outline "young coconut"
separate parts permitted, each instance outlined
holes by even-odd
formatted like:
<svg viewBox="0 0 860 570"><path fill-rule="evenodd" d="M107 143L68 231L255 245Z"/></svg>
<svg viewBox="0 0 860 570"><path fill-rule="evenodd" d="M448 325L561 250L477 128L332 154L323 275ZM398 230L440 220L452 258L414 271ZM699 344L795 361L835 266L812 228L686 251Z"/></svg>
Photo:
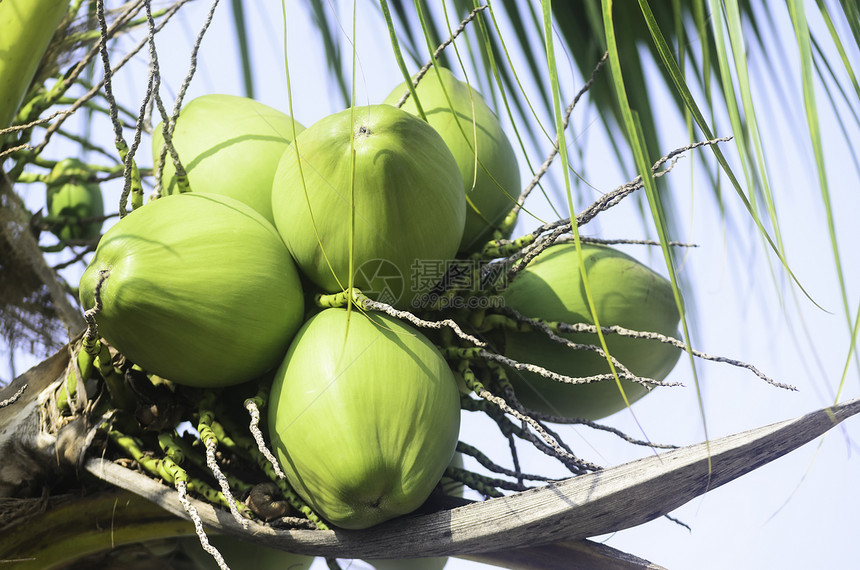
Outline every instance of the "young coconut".
<svg viewBox="0 0 860 570"><path fill-rule="evenodd" d="M51 231L64 242L79 240L93 240L99 237L103 223L99 218L104 215L104 204L99 184L87 181L91 173L79 159L70 158L58 162L52 170L47 183L46 203L49 217L55 221L51 226Z"/></svg>
<svg viewBox="0 0 860 570"><path fill-rule="evenodd" d="M516 156L499 120L479 93L455 77L449 69L439 67L428 71L418 84L416 91L428 122L442 137L458 163L467 199L466 223L459 249L464 254L474 252L490 239L513 206L520 191L520 175ZM384 102L394 106L408 90L405 82L391 92ZM401 108L418 116L416 103L411 95Z"/></svg>
<svg viewBox="0 0 860 570"><path fill-rule="evenodd" d="M402 559L368 559L364 561L376 570L400 570L404 568L409 568L409 570L442 570L447 564L449 557L445 556L433 557ZM446 495L459 497L462 498L464 494L464 487L463 483L447 477L443 477L438 485ZM464 469L463 455L457 451L452 459L449 465L460 469Z"/></svg>
<svg viewBox="0 0 860 570"><path fill-rule="evenodd" d="M455 451L458 438L460 411L458 390L451 371L436 347L417 331L390 317L331 307L313 316L298 332L274 380L270 398L268 422L273 449L292 487L322 517L341 528L362 529L411 512L425 501L442 476Z"/></svg>
<svg viewBox="0 0 860 570"><path fill-rule="evenodd" d="M80 281L80 300L85 311L95 306L95 290L104 271L100 294L102 308L95 317L100 335L130 360L148 371L180 384L202 387L220 387L249 381L277 365L303 318L303 296L297 270L284 244L271 224L247 205L228 197L201 193L187 193L164 197L150 202L126 216L105 233Z"/></svg>
<svg viewBox="0 0 860 570"><path fill-rule="evenodd" d="M590 289L601 326L616 326L675 337L680 319L670 282L626 254L607 246L582 244L582 251ZM505 305L528 317L568 323L593 323L586 298L575 244L553 245L543 252L514 279L504 293ZM509 369L508 375L518 398L527 408L550 415L596 420L622 410L625 404L616 382L611 380L575 385L561 383L529 372ZM592 351L574 350L556 342L540 332L505 332L504 354L520 362L532 363L568 376L580 377L611 373L605 358ZM680 349L655 341L605 334L605 338L610 354L636 375L660 381L672 370L680 355ZM641 384L622 379L624 394L631 403L643 397L649 390ZM576 333L561 335L573 342L601 346L596 334Z"/></svg>
<svg viewBox="0 0 860 570"><path fill-rule="evenodd" d="M465 217L465 203L459 171L456 162L439 134L425 122L388 104L350 109L325 117L301 133L283 156L276 173L272 193L272 202L275 224L303 273L326 292L335 293L347 288L351 268L355 277L355 285L371 298L409 308L415 298L428 291L435 283L415 271L423 260L441 264L455 257L461 239Z"/></svg>
<svg viewBox="0 0 860 570"><path fill-rule="evenodd" d="M220 94L210 94L193 99L183 107L177 120L172 140L186 173L192 191L224 195L237 199L249 205L274 224L271 208L271 188L275 170L282 154L293 138L293 133L300 133L305 128L285 114L250 98ZM179 192L173 160L167 153L162 178L162 194L171 194ZM163 124L159 124L154 130L152 139L153 159L157 169L163 144Z"/></svg>

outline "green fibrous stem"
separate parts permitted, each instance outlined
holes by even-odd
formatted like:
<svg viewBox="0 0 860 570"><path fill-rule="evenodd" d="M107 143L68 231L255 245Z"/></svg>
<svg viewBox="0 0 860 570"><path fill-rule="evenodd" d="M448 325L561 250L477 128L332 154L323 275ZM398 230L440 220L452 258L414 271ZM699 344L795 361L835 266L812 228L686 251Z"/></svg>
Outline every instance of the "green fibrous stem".
<svg viewBox="0 0 860 570"><path fill-rule="evenodd" d="M73 360L70 364L68 370L64 383L59 389L57 395L57 408L64 415L71 414L70 399L73 399L77 394L78 380L85 382L94 375L95 370L94 357L81 347L77 351Z"/></svg>
<svg viewBox="0 0 860 570"><path fill-rule="evenodd" d="M448 347L439 348L443 356L448 359L456 359L466 361L474 359L481 359L483 348L479 347L464 347L448 346Z"/></svg>
<svg viewBox="0 0 860 570"><path fill-rule="evenodd" d="M130 190L133 210L143 205L143 190L140 172L138 167L134 159L129 157L130 150L124 140L118 139L117 146L121 161L124 164L130 160L129 176L130 178Z"/></svg>
<svg viewBox="0 0 860 570"><path fill-rule="evenodd" d="M484 332L491 329L502 328L513 331L522 332L528 332L534 330L531 326L524 322L509 316L497 314L483 314L480 322L473 321L474 325L478 326L480 331ZM553 323L541 321L549 327L555 332L559 332L557 329L559 323Z"/></svg>
<svg viewBox="0 0 860 570"><path fill-rule="evenodd" d="M445 476L460 482L476 491L486 497L500 497L504 495L497 488L506 488L512 485L510 482L499 479L488 477L455 467L449 466L445 472ZM524 488L511 489L514 490L524 490Z"/></svg>
<svg viewBox="0 0 860 570"><path fill-rule="evenodd" d="M128 388L122 375L113 365L112 358L108 349L104 344L99 343L99 348L98 353L94 358L94 364L105 384L112 400L117 407L126 410L133 410L136 405L136 400Z"/></svg>
<svg viewBox="0 0 860 570"><path fill-rule="evenodd" d="M500 225L500 229L499 233L503 234L506 232L511 232L516 225L518 220L519 208L515 208L509 213Z"/></svg>
<svg viewBox="0 0 860 570"><path fill-rule="evenodd" d="M269 387L265 384L261 384L258 389L257 393L251 398L246 399L243 403L243 407L247 408L250 401L259 409L263 409L267 404L269 396Z"/></svg>
<svg viewBox="0 0 860 570"><path fill-rule="evenodd" d="M346 306L350 302L362 305L367 298L358 288L351 288L338 293L328 294L318 294L315 298L315 303L322 308L337 308Z"/></svg>
<svg viewBox="0 0 860 570"><path fill-rule="evenodd" d="M505 368L497 363L490 360L487 365L492 374L494 386L505 392L513 390L512 386L509 381Z"/></svg>
<svg viewBox="0 0 860 570"><path fill-rule="evenodd" d="M319 530L329 530L329 528L315 512L298 496L285 479L279 477L276 473L274 467L268 459L260 452L255 443L251 439L242 437L236 437L237 443L255 460L257 464L265 473L268 478L276 484L283 495L293 509L304 514Z"/></svg>
<svg viewBox="0 0 860 570"><path fill-rule="evenodd" d="M497 473L522 480L539 481L551 481L555 479L541 475L527 474L517 470L508 469L496 464L488 457L478 449L461 441L457 444L457 452L471 457L488 470Z"/></svg>
<svg viewBox="0 0 860 570"><path fill-rule="evenodd" d="M224 424L213 419L208 425L209 432L225 449L229 449L236 455L255 462L268 478L276 484L286 500L295 511L300 512L319 529L324 530L330 529L311 508L295 493L286 480L279 477L270 461L261 453L253 439L245 435L228 419L224 418ZM261 386L255 396L246 400L253 402L261 409L265 407L268 397L268 387ZM244 490L244 487L236 487ZM228 432L233 435L228 436Z"/></svg>
<svg viewBox="0 0 860 570"><path fill-rule="evenodd" d="M471 256L472 258L481 259L492 259L506 257L517 253L534 242L536 238L533 234L527 234L513 240L497 239L488 242L482 249Z"/></svg>
<svg viewBox="0 0 860 570"><path fill-rule="evenodd" d="M142 442L137 438L133 436L125 434L115 429L109 429L107 433L110 440L119 448L123 451L126 456L133 459L146 471L156 477L164 480L170 484L174 484L174 479L173 475L164 469L162 460L144 452L142 449Z"/></svg>
<svg viewBox="0 0 860 570"><path fill-rule="evenodd" d="M124 434L115 429L109 429L108 434L110 440L141 466L145 471L171 485L175 485L179 481L186 481L188 490L196 494L212 504L217 504L229 508L229 503L224 495L205 482L197 478L190 477L186 471L169 456L158 458L147 453L142 450L142 442L136 437ZM174 453L180 447L171 445L167 448ZM240 509L251 515L250 511L247 507L240 505Z"/></svg>
<svg viewBox="0 0 860 570"><path fill-rule="evenodd" d="M72 411L70 402L77 396L78 380L85 382L95 374L95 360L92 354L88 353L82 346L78 351L73 362L70 363L64 382L58 389L57 394L56 406L62 415L71 415Z"/></svg>
<svg viewBox="0 0 860 570"><path fill-rule="evenodd" d="M97 330L93 327L92 331L88 329L82 340L81 351L86 353L94 367L94 359L99 353L101 348L101 344L97 335Z"/></svg>
<svg viewBox="0 0 860 570"><path fill-rule="evenodd" d="M212 427L215 422L213 413L208 406L214 403L214 392L209 392L201 404L199 411L198 433L205 449L207 467L219 483L222 492L229 504L232 513L239 523L245 525L238 508L239 504L234 499L232 490L236 487L231 484L231 478L225 474L217 462L215 450L220 442ZM226 433L222 431L221 435L226 437Z"/></svg>
<svg viewBox="0 0 860 570"><path fill-rule="evenodd" d="M182 453L186 461L190 461L196 469L203 471L208 469L205 456L205 452L195 445L191 444L174 433L171 436L171 446L175 447L177 451ZM226 473L224 474L231 488L243 493L250 491L254 486L232 474ZM218 433L218 429L224 430L215 421L213 424L213 431L219 439L220 446L226 448L223 441L230 441L232 444L232 440L226 437L222 438ZM243 451L240 455L244 455L244 451L237 448L238 451ZM199 439L194 442L200 443Z"/></svg>
<svg viewBox="0 0 860 570"><path fill-rule="evenodd" d="M171 431L172 432L162 432L158 434L158 442L159 446L165 454L168 457L178 465L183 465L185 461L186 457L185 451L182 446L178 443L178 437L175 432Z"/></svg>
<svg viewBox="0 0 860 570"><path fill-rule="evenodd" d="M70 367L64 382L58 389L56 405L62 415L71 415L72 412L70 402L77 395L77 380L75 371Z"/></svg>
<svg viewBox="0 0 860 570"><path fill-rule="evenodd" d="M468 360L464 359L459 362L458 367L458 371L461 375L469 389L476 394L486 389L480 381L479 382L469 364ZM474 352L477 358L477 349L473 350L467 349L456 349L458 356L468 353Z"/></svg>
<svg viewBox="0 0 860 570"><path fill-rule="evenodd" d="M209 391L204 397L199 405L198 412L199 417L197 429L201 440L204 445L211 441L217 444L218 439L213 432L210 426L214 421L214 414L210 408L214 403L214 392Z"/></svg>
<svg viewBox="0 0 860 570"><path fill-rule="evenodd" d="M209 432L215 439L221 448L245 459L252 460L253 458L247 452L246 448L238 443L236 439L242 437L228 435L223 425L214 419L209 423Z"/></svg>
<svg viewBox="0 0 860 570"><path fill-rule="evenodd" d="M99 274L97 283L94 290L95 304L93 308L85 312L85 319L87 323L87 329L82 340L81 352L86 354L83 358L85 362L92 358L92 365L105 382L108 391L114 404L121 409L132 410L136 404L134 397L128 389L120 372L115 369L112 362L112 358L107 347L99 341L98 328L95 319L96 315L102 310L102 304L100 296L100 291L103 284L110 272L102 269Z"/></svg>
<svg viewBox="0 0 860 570"><path fill-rule="evenodd" d="M158 437L159 445L166 455L179 465L183 464L185 460L191 461L196 468L205 471L209 469L202 450L193 448L180 438L176 432L162 432ZM249 492L254 486L233 475L224 473L231 489L241 492ZM233 502L242 514L248 518L252 516L251 510L244 505Z"/></svg>
<svg viewBox="0 0 860 570"><path fill-rule="evenodd" d="M242 446L236 441L242 437L236 430L227 428L215 419L215 415L211 408L215 406L215 392L209 391L201 402L198 409L198 431L201 440L204 445L211 441L224 450L247 459L254 459L247 453L245 444L253 445L249 442L243 442ZM259 391L255 399L261 396ZM229 435L228 431L232 433L237 435ZM261 388L262 393L266 392Z"/></svg>
<svg viewBox="0 0 860 570"><path fill-rule="evenodd" d="M56 407L62 416L70 416L80 412L80 408L85 402L81 401L78 388L92 378L96 378L96 359L80 346L73 358L69 363L64 381L56 391ZM86 397L86 391L82 396Z"/></svg>

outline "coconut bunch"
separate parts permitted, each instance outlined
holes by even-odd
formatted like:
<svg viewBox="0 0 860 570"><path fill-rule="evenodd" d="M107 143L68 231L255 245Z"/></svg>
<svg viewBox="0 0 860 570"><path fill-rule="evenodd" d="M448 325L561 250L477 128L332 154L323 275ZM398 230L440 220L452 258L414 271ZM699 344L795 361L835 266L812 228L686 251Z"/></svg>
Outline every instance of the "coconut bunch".
<svg viewBox="0 0 860 570"><path fill-rule="evenodd" d="M383 104L345 109L304 128L292 118L247 98L208 94L186 104L172 128L157 127L152 144L162 195L133 210L104 234L80 282L80 298L90 325L76 363L83 378L126 376L107 385L115 404L141 416L127 379L143 375L194 407L194 398L207 404L154 425L171 430L186 417L198 423L201 440L212 430L211 410L229 400L262 393L249 407L267 405L267 440L274 461L262 470L283 473L281 492L296 494L294 509L320 524L360 530L417 510L431 495L447 472L458 448L460 410L481 398L505 396L507 409L551 417L599 419L624 408L665 377L678 359L677 347L623 335L602 341L594 324L673 335L680 319L670 283L622 252L600 245L552 244L527 263L518 262L522 247L508 240L520 180L515 155L498 119L480 95L445 68L427 73L409 99L405 85L397 86ZM500 265L516 278L499 278L484 269ZM492 295L498 304L482 308L470 302ZM500 243L510 250L498 256Z"/></svg>

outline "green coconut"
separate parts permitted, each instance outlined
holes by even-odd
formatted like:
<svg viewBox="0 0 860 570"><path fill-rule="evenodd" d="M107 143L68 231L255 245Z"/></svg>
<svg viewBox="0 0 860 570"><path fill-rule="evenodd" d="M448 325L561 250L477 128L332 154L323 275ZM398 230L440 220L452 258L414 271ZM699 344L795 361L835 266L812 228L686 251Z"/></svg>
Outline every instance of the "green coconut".
<svg viewBox="0 0 860 570"><path fill-rule="evenodd" d="M601 326L620 326L628 329L657 332L669 336L676 336L680 319L670 282L633 258L615 249L606 246L582 244L582 251L590 289ZM575 244L553 245L544 251L515 278L504 293L505 305L529 317L569 323L594 323L587 303ZM528 408L546 414L597 420L626 407L616 382L612 380L577 385L563 384L526 371L510 369L508 373L518 399ZM532 363L568 376L581 377L609 373L609 365L604 358L591 351L570 349L553 341L539 332L517 332L505 331L504 354L518 361ZM680 355L679 349L657 341L630 338L607 334L605 338L611 355L638 376L661 380L672 370ZM641 384L622 379L621 384L628 401L632 403L645 395L649 390ZM574 342L600 346L598 335L579 333L562 335Z"/></svg>
<svg viewBox="0 0 860 570"><path fill-rule="evenodd" d="M408 113L385 104L350 109L325 117L301 133L282 158L275 176L272 198L275 223L300 268L317 286L330 293L341 291L348 286L351 270L354 276L354 284L372 298L407 308L436 283L420 272L421 263L444 263L455 256L461 239L465 217L465 201L457 164L441 137L432 127Z"/></svg>
<svg viewBox="0 0 860 570"><path fill-rule="evenodd" d="M172 140L184 168L192 191L230 196L249 205L273 223L271 207L271 190L274 174L281 156L295 135L305 128L282 112L249 98L222 94L210 94L193 99L183 107L177 120ZM173 161L168 153L165 161L162 179L162 194L171 194L179 192ZM152 140L154 161L157 169L164 140L161 123L154 131Z"/></svg>
<svg viewBox="0 0 860 570"><path fill-rule="evenodd" d="M437 349L421 333L391 317L337 308L324 310L310 319L298 332L274 378L270 399L268 423L273 449L293 489L320 515L338 527L353 529L366 528L411 512L423 503L440 480L455 451L458 438L460 413L458 388L449 367Z"/></svg>
<svg viewBox="0 0 860 570"><path fill-rule="evenodd" d="M449 557L443 556L441 557L430 557L405 559L401 558L397 559L367 559L363 561L368 564L376 570L400 570L406 568L410 570L442 570L447 564ZM462 498L464 494L464 485L460 482L444 476L441 480L439 485L445 494ZM455 467L462 469L464 468L463 458L461 453L457 452L449 465Z"/></svg>
<svg viewBox="0 0 860 570"><path fill-rule="evenodd" d="M249 206L227 197L202 193L184 193L153 200L122 219L105 233L80 281L80 301L86 311L95 305L94 293L101 271L107 271L100 292L103 307L96 317L100 335L134 363L155 374L181 384L203 387L220 387L248 381L277 366L303 317L303 296L297 270L283 242L271 224Z"/></svg>
<svg viewBox="0 0 860 570"><path fill-rule="evenodd" d="M428 122L443 138L458 163L467 199L466 222L459 250L464 253L476 251L489 240L512 208L521 190L519 169L515 152L498 119L479 93L457 78L446 68L430 69L415 89ZM384 102L395 105L408 90L405 82L393 90ZM414 99L410 96L401 108L417 116L418 112Z"/></svg>
<svg viewBox="0 0 860 570"><path fill-rule="evenodd" d="M48 214L51 221L51 231L63 241L92 240L100 235L103 222L100 218L104 215L104 204L99 184L89 181L91 173L79 159L70 158L58 162L52 170L48 178L46 199Z"/></svg>

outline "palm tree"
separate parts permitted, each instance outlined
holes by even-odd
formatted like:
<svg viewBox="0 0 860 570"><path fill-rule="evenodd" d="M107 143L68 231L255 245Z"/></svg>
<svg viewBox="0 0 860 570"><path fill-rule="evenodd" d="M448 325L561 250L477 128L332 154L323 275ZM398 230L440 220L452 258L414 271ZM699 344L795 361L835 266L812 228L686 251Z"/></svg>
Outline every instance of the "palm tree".
<svg viewBox="0 0 860 570"><path fill-rule="evenodd" d="M438 2L383 0L371 3L285 2L283 8L236 0L215 10L211 29L200 35L199 69L184 100L215 89L254 97L290 114L306 125L348 106L376 102L432 59L475 87L498 114L515 148L524 185L533 176L540 182L517 219L515 237L556 219L573 217L604 194L642 173L643 188L581 229L583 236L649 239L655 246L625 245L671 281L686 303L681 337L689 347L750 361L768 375L798 387L801 397L774 391L749 374L690 357L674 373L688 388L649 397L611 419L612 426L648 442L694 443L834 404L855 391L859 358L855 355L860 309L856 296L857 258L851 253L859 164L852 144L860 135L860 89L853 70L860 51L860 20L857 2L646 1ZM151 87L163 97L168 115L183 85L195 39L211 7L177 2L147 18L148 2L128 2L101 12L98 1L72 1L10 125L46 122L2 132L1 311L11 370L46 357L84 328L74 287L98 237L57 241L47 229L56 217L37 194L60 158L83 157L91 177L102 179L109 225L122 192L123 207L145 198L120 158L158 109L141 103ZM857 505L860 499L847 477L855 460L840 450L855 447L848 432L821 440L817 452L762 468L697 504L702 511L759 497L748 512L701 513L693 506L672 513L695 529L691 536L666 519L611 537L609 545L670 566L701 563L703 548L714 563L753 567L778 564L775 544L798 566L808 555L809 535L824 543L814 561L843 564L844 512L830 502ZM594 432L562 426L563 439L573 442L584 436L610 466L653 453L641 447L618 446ZM650 166L675 148L730 137L687 152L667 175L654 176ZM505 465L511 462L507 441L470 440ZM169 516L137 536L157 539L178 532ZM166 27L154 35L160 72L148 74L149 31L163 22ZM146 189L152 183L151 158L143 150L133 153ZM556 478L562 474L524 449L522 463ZM113 39L104 53L97 48L102 18ZM536 176L555 147L561 150L544 175ZM76 121L51 113L74 105ZM62 77L73 78L65 90L49 90ZM122 56L139 48L133 63L121 68ZM113 71L112 80L99 85L105 74L104 54ZM454 35L455 41L432 57L435 48ZM759 555L743 534L758 536ZM670 242L694 242L697 248L678 248ZM568 119L565 111L586 84ZM9 418L22 401L4 406ZM115 131L127 142L114 145ZM92 501L108 510L103 496ZM482 419L469 429L485 429ZM0 11L16 2L3 0Z"/></svg>

